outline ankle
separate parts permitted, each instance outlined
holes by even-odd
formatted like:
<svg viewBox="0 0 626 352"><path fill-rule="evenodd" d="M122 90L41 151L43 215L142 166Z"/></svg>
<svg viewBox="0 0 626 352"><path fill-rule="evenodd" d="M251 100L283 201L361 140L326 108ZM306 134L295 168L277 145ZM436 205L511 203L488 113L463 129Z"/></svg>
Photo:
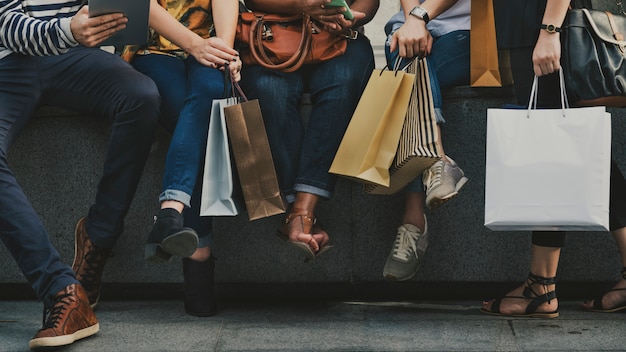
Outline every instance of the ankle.
<svg viewBox="0 0 626 352"><path fill-rule="evenodd" d="M532 298L541 296L545 296L548 302L552 299L556 298L555 290L556 288L556 277L551 277L549 278L536 275L529 272L524 288L523 295L528 298Z"/></svg>
<svg viewBox="0 0 626 352"><path fill-rule="evenodd" d="M173 209L182 214L183 210L184 210L185 206L184 204L178 201L174 200L166 200L161 203L161 209Z"/></svg>
<svg viewBox="0 0 626 352"><path fill-rule="evenodd" d="M211 254L212 254L209 247L207 246L208 247L203 247L196 249L196 251L188 258L190 259L197 262L204 262L211 258Z"/></svg>

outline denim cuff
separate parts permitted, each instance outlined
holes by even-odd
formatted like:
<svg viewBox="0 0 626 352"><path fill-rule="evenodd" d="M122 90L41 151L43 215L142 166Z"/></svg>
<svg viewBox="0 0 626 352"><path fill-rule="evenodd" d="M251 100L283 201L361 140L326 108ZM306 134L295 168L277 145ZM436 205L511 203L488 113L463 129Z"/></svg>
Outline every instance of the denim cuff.
<svg viewBox="0 0 626 352"><path fill-rule="evenodd" d="M405 187L404 191L407 192L423 193L424 191L424 187L421 173L419 176L418 176L414 179Z"/></svg>
<svg viewBox="0 0 626 352"><path fill-rule="evenodd" d="M171 189L167 189L160 194L159 199L160 204L164 201L170 200L177 201L185 205L187 208L191 208L190 200L191 202L191 196L185 192L179 190Z"/></svg>
<svg viewBox="0 0 626 352"><path fill-rule="evenodd" d="M209 247L211 247L213 243L213 237L212 232L208 232L210 233L202 234L198 233L198 248Z"/></svg>
<svg viewBox="0 0 626 352"><path fill-rule="evenodd" d="M297 192L304 192L309 193L328 199L332 198L332 192L310 185L301 183L294 186L294 190Z"/></svg>

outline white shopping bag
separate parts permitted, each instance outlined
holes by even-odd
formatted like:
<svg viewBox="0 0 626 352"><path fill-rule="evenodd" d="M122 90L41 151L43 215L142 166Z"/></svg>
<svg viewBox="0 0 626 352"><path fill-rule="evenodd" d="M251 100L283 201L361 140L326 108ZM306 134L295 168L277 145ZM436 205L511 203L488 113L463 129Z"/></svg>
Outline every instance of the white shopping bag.
<svg viewBox="0 0 626 352"><path fill-rule="evenodd" d="M224 108L238 103L238 98L214 99L213 101L212 108L208 131L207 142L201 199L201 203L200 216L233 216L239 214L233 196L233 178L229 146L224 112Z"/></svg>
<svg viewBox="0 0 626 352"><path fill-rule="evenodd" d="M530 230L543 231L609 231L609 195L611 152L611 118L604 107L568 108L562 83L562 109L532 109L529 101L529 109L487 109L487 134L485 200L485 226L492 230L505 231ZM535 77L531 94L531 102L535 99L537 92L537 78Z"/></svg>

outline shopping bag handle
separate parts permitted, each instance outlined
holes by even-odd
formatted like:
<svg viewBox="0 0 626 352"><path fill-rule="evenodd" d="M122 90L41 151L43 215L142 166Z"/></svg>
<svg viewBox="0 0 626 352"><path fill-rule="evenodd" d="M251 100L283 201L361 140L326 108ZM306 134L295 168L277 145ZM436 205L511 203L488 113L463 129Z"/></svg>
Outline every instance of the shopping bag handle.
<svg viewBox="0 0 626 352"><path fill-rule="evenodd" d="M234 80L234 77L232 73L230 75L226 75L227 79L226 81L230 83L231 89L231 93L230 97L237 97L241 98L245 103L249 100L245 94L237 81ZM226 64L225 67L225 71L227 71L228 70Z"/></svg>
<svg viewBox="0 0 626 352"><path fill-rule="evenodd" d="M537 108L538 83L538 77L539 76L535 75L533 81L531 89L529 102L528 104L527 117L530 118L530 111ZM559 70L560 90L561 106L562 114L565 118L565 109L569 109L569 104L566 93L564 80L563 69Z"/></svg>
<svg viewBox="0 0 626 352"><path fill-rule="evenodd" d="M395 61L393 65L393 69L390 67L388 63L382 68L378 76L382 76L382 73L387 69L391 71L392 69L395 73L396 76L399 71L406 71L415 61L417 59L421 60L421 58L415 57L417 58L410 59L408 63L403 66L401 66L402 60L404 59L399 56L397 56Z"/></svg>

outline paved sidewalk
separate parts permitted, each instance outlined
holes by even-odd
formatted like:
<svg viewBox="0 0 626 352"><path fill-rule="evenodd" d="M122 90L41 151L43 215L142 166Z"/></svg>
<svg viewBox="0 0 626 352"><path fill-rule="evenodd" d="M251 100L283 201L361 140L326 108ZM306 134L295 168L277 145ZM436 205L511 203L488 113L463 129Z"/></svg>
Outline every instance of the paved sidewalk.
<svg viewBox="0 0 626 352"><path fill-rule="evenodd" d="M100 321L100 333L76 343L62 351L362 351L626 351L626 313L605 314L584 312L578 309L579 301L561 301L561 317L550 320L493 317L478 312L479 302L316 302L299 305L292 303L268 302L253 303L238 301L223 303L217 316L209 318L196 318L185 314L180 301L174 300L144 301L102 301L96 310ZM41 305L34 301L0 301L0 351L27 351L27 343L41 325Z"/></svg>

